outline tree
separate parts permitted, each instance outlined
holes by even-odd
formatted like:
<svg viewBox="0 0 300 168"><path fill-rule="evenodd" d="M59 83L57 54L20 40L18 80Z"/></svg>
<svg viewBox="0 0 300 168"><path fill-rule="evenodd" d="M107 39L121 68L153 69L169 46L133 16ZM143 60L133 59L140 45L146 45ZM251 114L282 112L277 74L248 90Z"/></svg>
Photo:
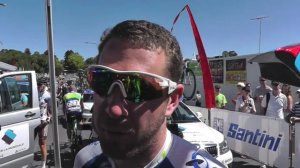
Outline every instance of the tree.
<svg viewBox="0 0 300 168"><path fill-rule="evenodd" d="M33 55L39 55L41 54L37 51L35 51Z"/></svg>
<svg viewBox="0 0 300 168"><path fill-rule="evenodd" d="M67 62L68 64L69 58L69 57L72 53L73 54L75 53L71 50L67 50L65 53L64 58L64 66L66 70L70 70L68 68Z"/></svg>
<svg viewBox="0 0 300 168"><path fill-rule="evenodd" d="M234 51L229 51L229 56L237 56L238 54Z"/></svg>
<svg viewBox="0 0 300 168"><path fill-rule="evenodd" d="M31 55L31 52L29 48L27 48L24 50L24 54L29 55Z"/></svg>
<svg viewBox="0 0 300 168"><path fill-rule="evenodd" d="M58 76L63 72L64 68L63 69L63 64L62 64L60 60L59 62L59 60L55 55L55 75Z"/></svg>
<svg viewBox="0 0 300 168"><path fill-rule="evenodd" d="M92 58L88 58L85 60L85 64L88 68L89 65L96 64L96 57L90 57Z"/></svg>
<svg viewBox="0 0 300 168"><path fill-rule="evenodd" d="M84 59L79 53L73 53L69 55L68 56L68 60L65 60L64 65L65 67L69 67L68 68L67 70L72 72L76 72L81 69L84 69L85 68Z"/></svg>

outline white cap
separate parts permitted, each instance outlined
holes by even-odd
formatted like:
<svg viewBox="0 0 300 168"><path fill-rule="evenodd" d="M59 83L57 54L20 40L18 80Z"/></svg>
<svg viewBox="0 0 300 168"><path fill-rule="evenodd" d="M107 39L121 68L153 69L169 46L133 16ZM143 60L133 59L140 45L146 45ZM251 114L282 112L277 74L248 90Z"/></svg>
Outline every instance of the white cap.
<svg viewBox="0 0 300 168"><path fill-rule="evenodd" d="M300 89L299 88L296 92L296 93L300 93Z"/></svg>
<svg viewBox="0 0 300 168"><path fill-rule="evenodd" d="M237 86L245 87L245 83L243 82L239 82L238 81Z"/></svg>

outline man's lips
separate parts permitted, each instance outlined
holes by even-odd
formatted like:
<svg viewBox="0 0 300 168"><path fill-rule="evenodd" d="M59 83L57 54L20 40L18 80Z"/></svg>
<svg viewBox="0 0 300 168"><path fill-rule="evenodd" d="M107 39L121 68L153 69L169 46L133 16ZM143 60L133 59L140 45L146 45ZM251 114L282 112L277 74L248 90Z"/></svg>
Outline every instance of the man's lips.
<svg viewBox="0 0 300 168"><path fill-rule="evenodd" d="M108 129L104 128L101 128L101 131L105 133L120 135L133 134L135 133L133 132L135 132L133 128L127 129L116 129L112 128Z"/></svg>

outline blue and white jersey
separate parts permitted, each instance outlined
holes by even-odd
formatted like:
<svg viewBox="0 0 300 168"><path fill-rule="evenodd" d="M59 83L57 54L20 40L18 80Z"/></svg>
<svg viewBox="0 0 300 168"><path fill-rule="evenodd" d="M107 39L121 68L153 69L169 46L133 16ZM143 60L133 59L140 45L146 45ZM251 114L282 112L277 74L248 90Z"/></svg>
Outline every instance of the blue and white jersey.
<svg viewBox="0 0 300 168"><path fill-rule="evenodd" d="M210 155L207 151L203 150L198 150L195 146L184 140L180 138L175 135L168 133L170 136L170 141L169 145L163 145L169 147L167 154L164 158L160 159L155 158L148 164L143 168L221 168L226 167ZM100 146L100 142L97 141L92 143L80 150L76 156L74 163L74 168L116 168L113 159L110 158L104 155ZM166 141L169 140L167 136Z"/></svg>
<svg viewBox="0 0 300 168"><path fill-rule="evenodd" d="M47 109L48 111L48 106L52 105L51 104L50 99L51 101L51 96L49 92L46 90L44 91L39 93L39 102L40 110L41 120L45 120L43 121L47 120L48 116L49 118L47 111L48 113Z"/></svg>

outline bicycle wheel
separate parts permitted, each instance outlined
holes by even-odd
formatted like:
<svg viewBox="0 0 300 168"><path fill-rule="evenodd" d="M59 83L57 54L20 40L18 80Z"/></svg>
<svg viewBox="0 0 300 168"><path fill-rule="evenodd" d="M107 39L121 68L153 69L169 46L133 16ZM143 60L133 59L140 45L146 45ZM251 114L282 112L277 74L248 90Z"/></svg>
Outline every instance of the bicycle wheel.
<svg viewBox="0 0 300 168"><path fill-rule="evenodd" d="M77 150L78 143L77 132L77 121L75 118L72 122L71 133L70 139L71 143L71 150L73 154L76 154Z"/></svg>
<svg viewBox="0 0 300 168"><path fill-rule="evenodd" d="M185 86L183 95L186 100L191 100L194 96L196 89L196 78L194 73L191 69L187 68L185 69L185 73L182 79L183 80L182 82L184 85Z"/></svg>

